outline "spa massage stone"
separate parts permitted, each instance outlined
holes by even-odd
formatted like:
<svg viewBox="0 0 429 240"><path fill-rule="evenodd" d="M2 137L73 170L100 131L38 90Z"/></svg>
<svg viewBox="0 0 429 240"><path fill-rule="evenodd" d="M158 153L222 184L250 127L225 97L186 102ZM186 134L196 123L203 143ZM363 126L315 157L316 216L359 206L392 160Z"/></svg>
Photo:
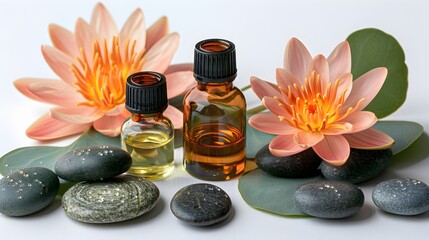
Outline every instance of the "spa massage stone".
<svg viewBox="0 0 429 240"><path fill-rule="evenodd" d="M417 215L429 211L429 186L421 181L416 179L408 178L399 178L385 181L378 184L374 189L372 194L372 198L376 206L385 211L393 214L402 215Z"/></svg>
<svg viewBox="0 0 429 240"><path fill-rule="evenodd" d="M392 152L390 149L378 150L366 150L354 149L352 148L350 152L350 156L344 165L340 166L333 166L328 163L323 161L321 165L321 170L324 177L331 180L346 181L355 184L361 183L376 177L385 170L389 166L390 160L392 156Z"/></svg>
<svg viewBox="0 0 429 240"><path fill-rule="evenodd" d="M59 191L59 180L55 173L47 168L35 167L29 168L21 169L3 177L0 181L0 213L10 216L25 216L39 211L50 205Z"/></svg>
<svg viewBox="0 0 429 240"><path fill-rule="evenodd" d="M320 174L320 170L318 168L322 160L314 151L312 148L306 150L291 156L279 157L272 154L269 149L269 145L267 144L259 150L255 156L255 161L259 168L260 168L265 172L269 174L277 177L292 178L311 177Z"/></svg>
<svg viewBox="0 0 429 240"><path fill-rule="evenodd" d="M124 221L132 219L142 215L150 211L158 202L160 195L159 190L155 184L145 179L127 175L118 177L102 181L91 181L78 183L69 189L64 195L62 199L62 205L67 215L71 218L75 220L87 223L111 223Z"/></svg>
<svg viewBox="0 0 429 240"><path fill-rule="evenodd" d="M131 166L132 160L130 155L125 151L120 148L109 146L93 146L73 150L67 153L58 159L55 166L55 173L61 178L65 180L74 182L87 181L92 181L105 179L117 176L127 171Z"/></svg>
<svg viewBox="0 0 429 240"><path fill-rule="evenodd" d="M173 197L170 204L170 208L173 214L179 219L189 224L196 226L207 226L215 224L227 219L230 215L232 210L232 206L230 198L225 191L215 185L203 183L199 183L186 186L179 190Z"/></svg>
<svg viewBox="0 0 429 240"><path fill-rule="evenodd" d="M320 218L343 218L351 216L357 213L363 205L364 201L364 193L356 186L347 182L324 180L307 183L301 186L296 190L295 195L296 204L303 213Z"/></svg>

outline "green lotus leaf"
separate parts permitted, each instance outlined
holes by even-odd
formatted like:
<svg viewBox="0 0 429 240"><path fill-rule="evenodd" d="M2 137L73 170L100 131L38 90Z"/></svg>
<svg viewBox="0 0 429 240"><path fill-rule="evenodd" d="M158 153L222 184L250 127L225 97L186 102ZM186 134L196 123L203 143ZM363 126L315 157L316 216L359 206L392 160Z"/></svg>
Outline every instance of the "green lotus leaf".
<svg viewBox="0 0 429 240"><path fill-rule="evenodd" d="M382 131L392 137L395 141L395 142L391 149L394 155L397 154L408 147L416 140L420 137L424 130L420 124L414 122L404 121L379 121L374 125L374 129L375 128Z"/></svg>
<svg viewBox="0 0 429 240"><path fill-rule="evenodd" d="M30 167L43 167L54 170L55 163L59 157L72 150L88 146L97 146L106 145L120 147L120 138L115 136L115 138L106 136L99 133L92 128L83 134L75 141L69 145L64 147L43 146L39 146L19 148L8 153L0 158L0 172L2 175L6 175L19 169Z"/></svg>
<svg viewBox="0 0 429 240"><path fill-rule="evenodd" d="M394 37L384 32L377 29L368 28L357 31L348 36L347 40L350 44L352 59L352 70L353 78L356 79L363 74L377 67L386 67L388 70L388 74L383 86L374 100L364 109L375 113L378 118L386 117L398 109L404 102L406 98L408 83L407 77L408 75L408 69L405 63L405 57L403 49Z"/></svg>
<svg viewBox="0 0 429 240"><path fill-rule="evenodd" d="M280 178L272 176L259 169L254 170L249 172L240 177L238 187L240 193L247 204L254 208L285 216L308 216L299 210L295 202L294 195L295 191L300 185L322 179L321 176L310 178Z"/></svg>

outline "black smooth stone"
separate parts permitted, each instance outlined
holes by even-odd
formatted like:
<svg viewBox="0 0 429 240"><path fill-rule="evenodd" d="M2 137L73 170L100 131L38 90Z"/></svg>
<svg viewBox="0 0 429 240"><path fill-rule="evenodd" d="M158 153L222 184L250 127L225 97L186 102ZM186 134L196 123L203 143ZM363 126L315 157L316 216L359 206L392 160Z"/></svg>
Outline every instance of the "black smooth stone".
<svg viewBox="0 0 429 240"><path fill-rule="evenodd" d="M289 156L282 157L278 157L272 154L269 149L269 145L266 145L258 151L255 157L255 161L259 168L271 175L279 177L292 178L309 177L314 176L321 173L318 169L322 160L314 151L312 148L306 150L296 154Z"/></svg>
<svg viewBox="0 0 429 240"><path fill-rule="evenodd" d="M328 179L334 180L347 181L355 184L363 182L371 179L377 176L382 172L389 166L390 160L392 156L392 152L390 149L378 150L367 150L351 149L350 155L348 159L344 165L340 166L333 166L326 162L322 162L321 167L322 174Z"/></svg>
<svg viewBox="0 0 429 240"><path fill-rule="evenodd" d="M232 208L231 200L225 191L214 185L201 183L186 186L177 192L173 197L170 204L170 208L173 214L179 219L189 224L197 226L208 226L223 221L231 214Z"/></svg>
<svg viewBox="0 0 429 240"><path fill-rule="evenodd" d="M308 183L303 185L298 188L295 193L295 198L297 205L303 213L316 217L323 218L343 218L351 216L357 213L363 205L364 201L364 196L362 191L356 186L347 182L325 180Z"/></svg>
<svg viewBox="0 0 429 240"><path fill-rule="evenodd" d="M429 211L429 186L417 179L404 178L400 179L392 179L380 183L373 189L372 198L376 206L387 212L400 215L417 215Z"/></svg>
<svg viewBox="0 0 429 240"><path fill-rule="evenodd" d="M55 167L55 171L58 176L63 179L74 182L100 180L117 176L127 171L131 167L132 161L131 156L125 151L120 148L109 146L93 146L74 150L67 153L57 160Z"/></svg>
<svg viewBox="0 0 429 240"><path fill-rule="evenodd" d="M36 167L32 168L21 169L10 174L0 179L0 212L8 216L25 216L40 211L49 205L55 198L59 190L59 180L54 172L46 168Z"/></svg>

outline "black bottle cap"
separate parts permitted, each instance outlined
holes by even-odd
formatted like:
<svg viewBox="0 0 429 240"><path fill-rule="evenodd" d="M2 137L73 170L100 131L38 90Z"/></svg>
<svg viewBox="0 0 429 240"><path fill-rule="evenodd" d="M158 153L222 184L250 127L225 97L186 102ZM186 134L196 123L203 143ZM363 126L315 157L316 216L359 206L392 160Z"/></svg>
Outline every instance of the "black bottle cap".
<svg viewBox="0 0 429 240"><path fill-rule="evenodd" d="M196 44L194 54L194 76L197 81L205 83L232 82L236 77L237 72L236 65L236 56L235 45L231 42L227 40L219 39L207 39L200 42Z"/></svg>
<svg viewBox="0 0 429 240"><path fill-rule="evenodd" d="M126 109L132 113L143 114L149 114L153 113L162 112L167 108L168 104L167 92L165 76L159 73L155 72L150 72L138 72L128 76L126 86L126 99L125 103Z"/></svg>

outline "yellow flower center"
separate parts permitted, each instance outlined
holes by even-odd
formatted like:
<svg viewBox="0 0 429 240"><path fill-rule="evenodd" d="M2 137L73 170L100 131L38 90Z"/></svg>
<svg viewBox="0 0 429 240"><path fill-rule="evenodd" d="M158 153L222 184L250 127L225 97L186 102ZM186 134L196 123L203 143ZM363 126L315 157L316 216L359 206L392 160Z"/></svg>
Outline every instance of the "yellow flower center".
<svg viewBox="0 0 429 240"><path fill-rule="evenodd" d="M105 38L102 44L97 41L93 42L91 60L90 62L82 48L80 50L80 56L76 57L78 65L71 64L71 70L76 79L78 90L87 101L77 104L87 106L96 107L106 112L125 102L125 89L126 79L128 75L141 70L144 63L144 58L145 48L138 53L135 49L136 41L126 40L125 48L122 55L118 37L114 35L110 49Z"/></svg>
<svg viewBox="0 0 429 240"><path fill-rule="evenodd" d="M305 78L305 84L301 86L295 83L293 85L289 85L286 89L279 87L286 99L284 101L278 97L274 97L279 103L293 118L288 118L284 116L279 116L279 120L285 120L291 125L302 130L315 132L324 130L334 125L338 128L346 128L346 125L337 122L354 112L365 99L364 98L360 99L355 107L349 107L346 111L342 110L346 98L347 88L340 93L338 89L340 83L340 79L337 79L334 83L330 83L323 89L320 79L320 75L313 71L309 76Z"/></svg>

